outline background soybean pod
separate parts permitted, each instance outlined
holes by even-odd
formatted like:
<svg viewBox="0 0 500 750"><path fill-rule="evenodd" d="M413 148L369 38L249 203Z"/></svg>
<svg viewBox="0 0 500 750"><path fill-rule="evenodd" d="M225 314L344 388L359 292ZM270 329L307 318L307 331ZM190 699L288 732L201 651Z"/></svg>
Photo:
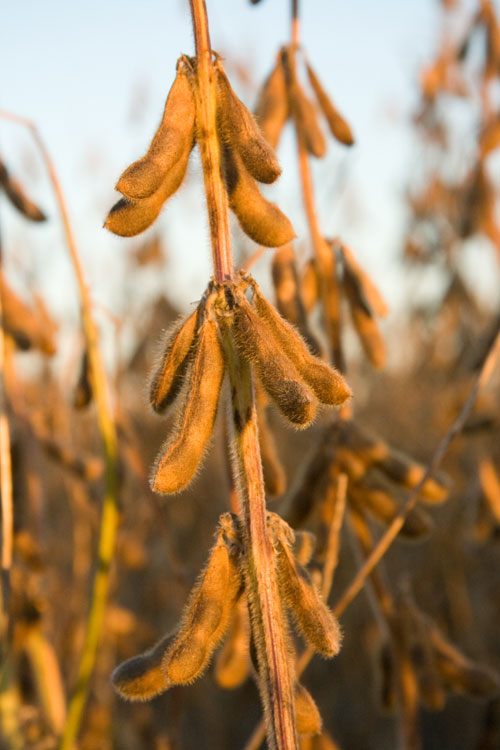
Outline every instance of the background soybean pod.
<svg viewBox="0 0 500 750"><path fill-rule="evenodd" d="M158 459L152 484L155 491L165 494L178 492L186 486L194 476L202 457L207 442L211 434L215 420L220 392L225 370L224 360L219 341L216 323L211 319L206 319L200 327L196 356L187 377L185 402L182 407L182 413L174 437L166 443Z"/></svg>
<svg viewBox="0 0 500 750"><path fill-rule="evenodd" d="M269 333L244 297L240 295L233 310L233 320L232 331L237 346L244 357L253 363L263 387L287 419L298 428L306 427L315 417L317 406L317 399L312 391L301 378L291 361L282 352L279 345Z"/></svg>
<svg viewBox="0 0 500 750"><path fill-rule="evenodd" d="M214 650L227 630L233 608L241 591L242 583L233 548L224 540L224 533L220 529L215 546L212 550L205 570L193 590L184 617L174 641L164 657L163 668L167 678L173 684L187 684L197 678L206 667Z"/></svg>
<svg viewBox="0 0 500 750"><path fill-rule="evenodd" d="M12 178L2 160L0 158L0 187L2 188L12 204L26 218L35 222L42 222L46 220L46 216L37 205L27 198L19 182Z"/></svg>
<svg viewBox="0 0 500 750"><path fill-rule="evenodd" d="M223 144L223 175L227 190L230 208L236 215L243 231L256 242L267 247L277 247L291 241L295 236L293 226L283 212L274 204L266 200L262 195L254 178L249 174L236 150L228 144Z"/></svg>
<svg viewBox="0 0 500 750"><path fill-rule="evenodd" d="M275 152L261 132L252 114L235 94L219 60L217 64L217 96L218 118L225 137L238 152L245 167L253 178L263 183L272 183L280 176L281 170Z"/></svg>
<svg viewBox="0 0 500 750"><path fill-rule="evenodd" d="M305 342L293 327L287 323L261 293L255 282L252 286L254 293L254 300L255 308L260 318L276 340L283 351L293 363L301 376L312 389L322 403L334 405L339 405L345 402L351 395L351 390L340 373L313 355L309 350Z"/></svg>
<svg viewBox="0 0 500 750"><path fill-rule="evenodd" d="M331 100L309 63L306 64L309 81L324 115L328 123L332 135L339 141L345 145L351 146L354 142L354 138L350 126L333 104Z"/></svg>
<svg viewBox="0 0 500 750"><path fill-rule="evenodd" d="M364 297L358 280L349 267L344 267L343 287L348 298L353 325L357 332L364 350L369 359L375 367L379 368L384 365L386 356L385 345L370 307Z"/></svg>
<svg viewBox="0 0 500 750"><path fill-rule="evenodd" d="M138 656L132 658L119 665L112 674L111 681L116 691L123 697L132 701L146 701L165 691L170 685L162 668L162 664L164 656L173 639L173 635L167 634L153 648Z"/></svg>
<svg viewBox="0 0 500 750"><path fill-rule="evenodd" d="M308 99L297 78L294 57L296 51L292 48L283 48L282 55L290 112L295 122L298 138L308 152L318 158L322 158L326 152L326 141L318 121L314 104Z"/></svg>
<svg viewBox="0 0 500 750"><path fill-rule="evenodd" d="M133 200L125 197L120 199L110 210L104 225L106 229L120 236L135 236L146 230L158 217L164 203L180 186L185 176L190 153L192 144L183 152L178 160L164 177L157 190L147 197L141 199Z"/></svg>
<svg viewBox="0 0 500 750"><path fill-rule="evenodd" d="M250 657L249 653L250 643L250 628L247 599L243 594L232 611L228 637L217 657L215 668L215 677L220 687L227 689L233 689L242 684L248 678L250 667Z"/></svg>
<svg viewBox="0 0 500 750"><path fill-rule="evenodd" d="M344 244L340 242L345 264L349 266L351 270L357 277L362 288L364 296L375 313L380 317L384 317L389 313L389 308L384 298L368 274L363 269L356 259L353 252ZM329 242L332 247L339 244L338 240L333 240Z"/></svg>
<svg viewBox="0 0 500 750"><path fill-rule="evenodd" d="M304 638L314 650L328 657L332 657L339 651L341 638L340 628L337 621L310 580L308 572L294 560L288 540L279 525L275 527L278 573L280 589L285 604L290 611Z"/></svg>
<svg viewBox="0 0 500 750"><path fill-rule="evenodd" d="M264 84L258 98L255 112L258 123L266 139L274 149L277 147L281 133L289 115L288 100L286 89L285 76L281 56L281 52L277 56L276 64Z"/></svg>
<svg viewBox="0 0 500 750"><path fill-rule="evenodd" d="M322 722L320 714L316 704L309 692L303 685L297 682L295 690L295 710L297 733L300 735L315 735L320 733L322 728Z"/></svg>
<svg viewBox="0 0 500 750"><path fill-rule="evenodd" d="M306 313L310 313L315 306L319 298L319 292L320 284L318 276L317 264L315 259L311 257L305 264L302 270L300 282L300 293Z"/></svg>
<svg viewBox="0 0 500 750"><path fill-rule="evenodd" d="M166 101L162 121L145 156L128 167L119 179L115 188L130 199L142 199L150 196L169 181L173 193L177 187L172 186L176 184L177 162L185 160L186 154L190 153L194 141L195 125L195 103L190 81L183 67L180 66ZM167 180L172 172L172 180Z"/></svg>
<svg viewBox="0 0 500 750"><path fill-rule="evenodd" d="M182 386L195 339L198 319L199 309L197 308L192 314L179 322L166 338L166 345L160 362L151 379L150 386L150 404L156 412L163 413L176 398Z"/></svg>
<svg viewBox="0 0 500 750"><path fill-rule="evenodd" d="M280 460L273 432L268 422L267 409L268 399L261 385L257 381L256 386L256 400L259 440L266 495L278 497L284 493L286 489L287 482L285 470Z"/></svg>

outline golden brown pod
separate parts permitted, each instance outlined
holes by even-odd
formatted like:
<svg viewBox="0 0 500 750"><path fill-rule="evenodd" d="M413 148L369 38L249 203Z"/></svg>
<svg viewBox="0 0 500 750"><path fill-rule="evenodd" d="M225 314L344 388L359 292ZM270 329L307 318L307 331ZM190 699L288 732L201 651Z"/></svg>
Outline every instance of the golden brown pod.
<svg viewBox="0 0 500 750"><path fill-rule="evenodd" d="M259 383L256 383L256 400L259 440L266 495L279 496L285 492L287 483L285 471L279 457L273 432L269 424L267 414L267 406L268 400L266 395Z"/></svg>
<svg viewBox="0 0 500 750"><path fill-rule="evenodd" d="M297 428L304 428L315 418L317 407L317 400L313 392L302 379L292 363L282 352L278 344L269 333L246 299L240 294L233 310L233 321L232 330L236 344L242 355L254 365L261 383L267 393L287 419Z"/></svg>
<svg viewBox="0 0 500 750"><path fill-rule="evenodd" d="M0 184L13 206L28 219L35 222L42 222L46 220L46 215L30 200L26 196L20 184L12 178L2 160L0 158Z"/></svg>
<svg viewBox="0 0 500 750"><path fill-rule="evenodd" d="M182 408L182 414L173 438L167 441L158 458L152 483L153 490L165 494L175 493L183 489L191 481L195 474L212 431L216 415L220 391L224 375L225 365L215 321L207 318L200 327L196 355L186 380L185 402Z"/></svg>
<svg viewBox="0 0 500 750"><path fill-rule="evenodd" d="M192 353L197 329L199 312L197 308L191 315L183 319L169 332L165 338L166 343L162 357L151 379L149 391L149 398L152 408L158 413L163 413L176 398L183 384L190 357Z"/></svg>
<svg viewBox="0 0 500 750"><path fill-rule="evenodd" d="M389 484L378 472L371 472L355 483L350 483L348 487L348 496L354 507L363 512L367 512L382 523L387 524L391 523L398 513L401 507L400 498L404 500L404 495L394 487ZM428 536L433 526L432 520L421 508L413 508L407 515L400 533L405 537L418 539Z"/></svg>
<svg viewBox="0 0 500 750"><path fill-rule="evenodd" d="M385 363L386 354L385 345L370 307L363 295L359 282L357 278L350 268L346 265L344 268L343 285L349 303L352 320L366 354L373 365L377 368L382 367Z"/></svg>
<svg viewBox="0 0 500 750"><path fill-rule="evenodd" d="M277 147L281 133L289 114L285 78L281 55L282 54L278 54L275 66L266 80L260 93L256 107L256 117L264 136L274 149Z"/></svg>
<svg viewBox="0 0 500 750"><path fill-rule="evenodd" d="M217 113L224 139L236 149L245 167L251 176L262 183L272 183L280 176L281 170L275 152L264 137L251 113L236 95L232 88L219 60L217 66Z"/></svg>
<svg viewBox="0 0 500 750"><path fill-rule="evenodd" d="M232 613L228 637L217 657L215 668L215 677L218 684L225 689L233 689L241 685L248 678L250 666L249 644L250 640L250 627L246 597L241 596Z"/></svg>
<svg viewBox="0 0 500 750"><path fill-rule="evenodd" d="M384 317L388 314L389 308L381 293L368 275L357 261L352 250L344 244L335 239L328 243L332 246L340 244L345 264L348 265L352 273L357 277L364 297L377 316Z"/></svg>
<svg viewBox="0 0 500 750"><path fill-rule="evenodd" d="M156 191L147 197L136 200L123 197L109 211L104 227L115 234L126 237L135 236L146 230L158 217L165 202L180 186L185 176L190 152L190 147L172 167L165 178Z"/></svg>
<svg viewBox="0 0 500 750"><path fill-rule="evenodd" d="M313 649L324 656L332 657L340 650L341 635L339 624L312 583L306 569L295 561L293 556L288 538L290 529L285 527L284 522L277 517L274 525L278 575L280 593L286 606L290 611L303 637Z"/></svg>
<svg viewBox="0 0 500 750"><path fill-rule="evenodd" d="M316 339L309 329L306 312L299 289L299 280L294 251L292 245L287 245L275 251L272 263L272 277L275 290L278 311L288 322L297 327L300 334L306 342L310 351L317 356L321 354L321 348Z"/></svg>
<svg viewBox="0 0 500 750"><path fill-rule="evenodd" d="M313 258L307 261L303 268L300 283L300 293L306 312L311 313L319 298L319 281L316 260Z"/></svg>
<svg viewBox="0 0 500 750"><path fill-rule="evenodd" d="M0 292L2 300L3 323L6 333L12 337L19 349L26 350L33 348L38 349L49 356L56 353L55 335L58 327L51 318L45 306L40 298L35 296L35 309L31 309L13 290L8 283L2 271L0 271Z"/></svg>
<svg viewBox="0 0 500 750"><path fill-rule="evenodd" d="M293 555L299 564L303 566L307 565L310 561L313 555L316 545L316 538L313 533L303 530L295 530L294 532Z"/></svg>
<svg viewBox="0 0 500 750"><path fill-rule="evenodd" d="M318 158L322 158L326 152L326 140L319 124L315 107L303 90L297 78L295 67L294 50L289 48L283 48L282 55L290 112L295 124L298 138L308 152Z"/></svg>
<svg viewBox="0 0 500 750"><path fill-rule="evenodd" d="M180 66L167 98L161 123L145 156L128 167L119 178L116 188L127 198L135 200L150 197L162 187L166 199L176 191L180 184L179 177L178 162L187 165L187 159L194 143L195 117L195 103L190 81L182 65Z"/></svg>
<svg viewBox="0 0 500 750"><path fill-rule="evenodd" d="M318 358L311 354L305 342L293 327L285 321L261 293L255 282L252 286L254 293L254 302L257 313L265 326L278 343L281 349L295 366L299 374L311 388L321 403L331 405L342 405L352 394L351 390L340 373Z"/></svg>
<svg viewBox="0 0 500 750"><path fill-rule="evenodd" d="M297 683L295 689L295 709L296 727L298 735L313 735L320 734L322 727L322 722L320 714L316 704L309 692L303 685Z"/></svg>
<svg viewBox="0 0 500 750"><path fill-rule="evenodd" d="M138 656L132 658L119 665L113 672L111 679L114 688L122 697L132 701L146 701L162 693L170 686L162 667L164 657L174 637L171 633L161 639L153 648Z"/></svg>
<svg viewBox="0 0 500 750"><path fill-rule="evenodd" d="M328 123L331 133L337 140L345 145L351 146L354 142L354 138L350 126L335 107L316 74L308 63L306 63L308 78L323 113Z"/></svg>
<svg viewBox="0 0 500 750"><path fill-rule="evenodd" d="M295 235L293 227L288 219L276 205L266 200L262 195L255 180L247 171L238 153L228 144L223 144L223 175L228 194L229 206L236 215L243 231L256 242L267 247L277 247L291 241Z"/></svg>
<svg viewBox="0 0 500 750"><path fill-rule="evenodd" d="M233 608L241 591L242 581L236 561L236 551L224 537L224 531L221 529L210 555L206 568L193 590L181 624L174 640L163 659L163 668L168 681L172 684L188 684L198 677L206 667L216 647L227 630Z"/></svg>

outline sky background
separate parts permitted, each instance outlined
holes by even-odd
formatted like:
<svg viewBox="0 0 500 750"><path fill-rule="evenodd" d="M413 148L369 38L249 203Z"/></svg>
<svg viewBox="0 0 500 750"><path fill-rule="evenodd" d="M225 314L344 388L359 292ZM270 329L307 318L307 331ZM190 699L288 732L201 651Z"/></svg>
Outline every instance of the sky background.
<svg viewBox="0 0 500 750"><path fill-rule="evenodd" d="M166 284L181 308L200 297L211 271L209 247L199 163L192 158L187 183L169 203L159 220L170 258L163 272L137 273L135 279L128 274L127 256L138 241L113 237L102 229L103 220L117 196L112 187L125 167L144 154L159 121L180 53L194 53L187 0L84 2L19 0L3 4L0 31L0 107L34 120L49 149L62 184L86 274L95 301L119 315L140 305L141 293L152 294ZM326 235L342 234L396 308L401 301L401 287L393 260L398 255L405 217L403 196L420 152L408 123L417 99L418 70L431 59L440 38L442 12L439 0L309 0L301 2L301 41L316 72L354 130L357 144L349 150L329 140L328 158L313 165L321 223ZM41 287L55 313L74 322L78 312L71 269L68 264L55 202L42 164L28 133L19 126L0 120L0 150L11 170L52 219L45 225L27 225L3 199L0 203L0 222L8 270L21 286L27 279ZM289 39L289 0L264 0L255 7L246 0L207 0L213 47L225 57L232 84L248 105L253 108L259 86L270 70L278 47ZM299 239L306 240L307 232L302 210L292 132L285 132L279 151L284 176L265 193L292 217ZM481 266L485 284L498 284L487 247L476 251L474 267ZM250 79L244 84L237 75L238 65L245 65ZM268 276L265 261L256 268L256 275ZM474 8L473 0L462 0L463 8Z"/></svg>

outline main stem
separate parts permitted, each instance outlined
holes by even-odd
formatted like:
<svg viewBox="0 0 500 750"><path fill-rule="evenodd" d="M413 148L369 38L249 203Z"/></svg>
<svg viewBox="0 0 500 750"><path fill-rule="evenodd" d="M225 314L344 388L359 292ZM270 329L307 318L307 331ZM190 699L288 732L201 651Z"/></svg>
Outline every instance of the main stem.
<svg viewBox="0 0 500 750"><path fill-rule="evenodd" d="M251 607L253 633L259 663L259 685L265 713L269 747L273 750L298 750L298 741L295 727L294 688L287 642L286 624L280 600L275 564L274 552L267 525L266 507L252 374L250 364L238 354L229 331L224 331L224 339L232 396L232 427L235 448L233 464L233 475L239 492L246 550L245 573L248 600ZM197 134L203 169L211 238L214 273L216 281L232 280L232 261L228 214L227 194L221 175L221 156L217 131L216 106L216 84L211 49L205 0L190 0L197 55Z"/></svg>

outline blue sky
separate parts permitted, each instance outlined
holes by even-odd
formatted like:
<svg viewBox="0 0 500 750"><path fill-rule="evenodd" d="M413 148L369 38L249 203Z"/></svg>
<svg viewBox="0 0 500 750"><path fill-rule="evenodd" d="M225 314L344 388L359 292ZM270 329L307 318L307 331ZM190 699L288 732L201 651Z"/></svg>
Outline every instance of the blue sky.
<svg viewBox="0 0 500 750"><path fill-rule="evenodd" d="M121 0L76 2L21 0L4 4L0 32L1 107L35 120L51 153L62 182L85 267L95 299L118 313L124 309L123 288L128 311L134 297L133 280L124 278L124 258L134 241L114 238L102 229L102 222L115 197L113 186L122 170L145 151L157 125L180 53L194 52L187 0L152 0L143 3ZM418 68L431 58L439 36L440 3L436 0L302 0L302 45L334 100L352 124L358 142L350 151L331 143L326 161L314 165L314 176L333 191L317 194L324 233L343 235L389 297L397 297L392 264L403 219L401 198L415 155L407 121L416 100ZM289 0L263 0L257 7L244 0L207 0L213 46L227 58L230 74L235 71L231 63L248 63L251 81L246 87L232 76L236 89L252 107L258 86L270 69L276 50L289 36ZM211 270L199 165L192 163L188 182L160 218L171 258L162 276L140 281L155 287L170 283L178 302L184 306L201 294ZM67 313L71 274L65 257L60 226L56 219L43 227L27 227L3 201L0 211L8 267L37 278L55 311ZM9 123L0 122L0 148L7 162L53 218L58 215L45 174L27 133ZM299 238L307 236L299 196L293 140L288 132L279 150L285 174L268 193L292 216ZM77 305L69 305L71 315L76 315Z"/></svg>

